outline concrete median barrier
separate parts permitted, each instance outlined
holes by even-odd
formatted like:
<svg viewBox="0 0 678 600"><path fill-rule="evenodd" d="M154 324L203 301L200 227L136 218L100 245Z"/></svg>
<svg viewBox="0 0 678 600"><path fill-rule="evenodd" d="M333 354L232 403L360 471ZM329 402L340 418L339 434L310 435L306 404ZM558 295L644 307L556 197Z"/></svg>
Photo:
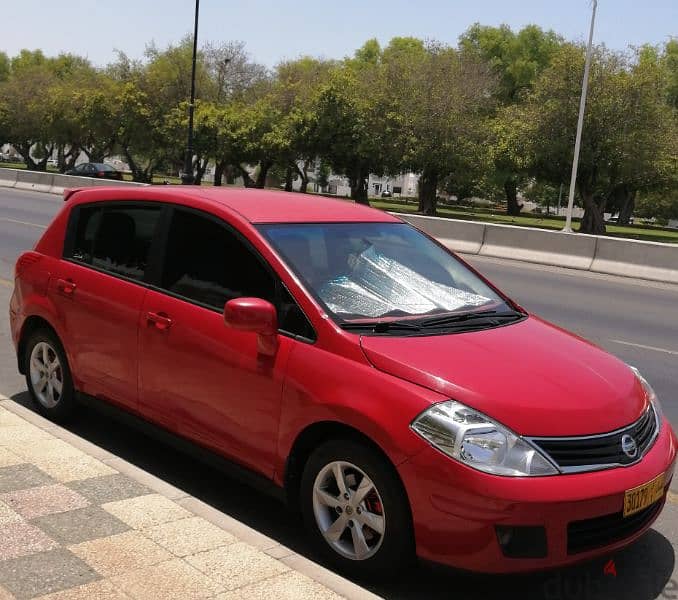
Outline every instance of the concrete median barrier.
<svg viewBox="0 0 678 600"><path fill-rule="evenodd" d="M12 169L0 168L0 187L15 187L17 177L18 169Z"/></svg>
<svg viewBox="0 0 678 600"><path fill-rule="evenodd" d="M625 239L618 239L598 236L596 253L590 269L595 272L647 279L678 284L678 245Z"/></svg>
<svg viewBox="0 0 678 600"><path fill-rule="evenodd" d="M596 238L589 236L584 236L540 229L502 225L487 224L484 241L479 254L493 257L504 258L577 269L589 270L593 260L596 244Z"/></svg>
<svg viewBox="0 0 678 600"><path fill-rule="evenodd" d="M394 214L435 238L453 251L471 254L478 254L483 244L486 224L472 221L453 220L419 215Z"/></svg>
<svg viewBox="0 0 678 600"><path fill-rule="evenodd" d="M24 189L41 192L49 192L52 185L54 174L50 173L24 170L18 170L15 187L19 189Z"/></svg>

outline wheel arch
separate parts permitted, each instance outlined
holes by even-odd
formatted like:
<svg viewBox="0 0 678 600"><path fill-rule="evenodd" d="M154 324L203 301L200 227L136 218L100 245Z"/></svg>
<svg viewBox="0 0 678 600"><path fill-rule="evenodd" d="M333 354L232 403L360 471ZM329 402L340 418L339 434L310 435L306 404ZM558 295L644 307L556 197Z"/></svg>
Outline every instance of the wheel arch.
<svg viewBox="0 0 678 600"><path fill-rule="evenodd" d="M286 461L283 482L287 502L290 508L298 510L301 480L304 468L312 452L323 443L333 440L345 439L360 443L374 451L384 460L404 496L411 517L411 507L409 495L395 465L380 445L367 435L354 427L343 423L328 420L313 423L304 428L297 436L294 441Z"/></svg>
<svg viewBox="0 0 678 600"><path fill-rule="evenodd" d="M26 366L24 362L26 343L31 334L36 331L42 329L47 329L57 337L63 346L63 341L56 330L49 321L42 316L38 315L32 315L26 318L22 326L18 344L17 352L18 370L22 375L26 375Z"/></svg>

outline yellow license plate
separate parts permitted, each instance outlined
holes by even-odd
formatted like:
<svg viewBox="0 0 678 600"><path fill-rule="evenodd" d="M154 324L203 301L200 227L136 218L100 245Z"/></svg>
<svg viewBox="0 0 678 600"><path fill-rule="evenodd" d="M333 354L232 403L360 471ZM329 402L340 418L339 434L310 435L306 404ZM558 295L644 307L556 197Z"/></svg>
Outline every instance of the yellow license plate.
<svg viewBox="0 0 678 600"><path fill-rule="evenodd" d="M664 492L665 478L665 474L662 473L650 482L629 490L625 491L623 516L627 517L636 513L646 508L661 498Z"/></svg>

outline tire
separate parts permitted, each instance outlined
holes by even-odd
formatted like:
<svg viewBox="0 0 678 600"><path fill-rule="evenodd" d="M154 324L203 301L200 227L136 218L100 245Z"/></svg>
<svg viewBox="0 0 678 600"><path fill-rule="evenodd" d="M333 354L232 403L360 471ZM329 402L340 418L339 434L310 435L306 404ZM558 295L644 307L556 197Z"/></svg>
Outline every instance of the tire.
<svg viewBox="0 0 678 600"><path fill-rule="evenodd" d="M27 386L32 399L39 413L55 422L65 422L71 417L75 408L75 392L72 378L66 355L59 339L53 332L47 329L39 329L30 334L25 345L24 362Z"/></svg>
<svg viewBox="0 0 678 600"><path fill-rule="evenodd" d="M341 572L360 578L379 578L388 573L390 577L413 562L414 548L410 508L405 493L392 465L379 453L365 444L348 439L328 441L313 451L305 465L300 488L300 506L305 524L319 555ZM339 487L337 475L340 468L349 497L344 496Z"/></svg>

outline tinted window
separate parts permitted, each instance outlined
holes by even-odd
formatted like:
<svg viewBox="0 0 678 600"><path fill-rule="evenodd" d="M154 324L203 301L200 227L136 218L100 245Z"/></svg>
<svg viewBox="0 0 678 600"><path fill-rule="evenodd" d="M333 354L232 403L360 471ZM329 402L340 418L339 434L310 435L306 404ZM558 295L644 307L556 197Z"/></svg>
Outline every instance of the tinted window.
<svg viewBox="0 0 678 600"><path fill-rule="evenodd" d="M161 209L157 207L142 207L133 206L88 207L80 209L72 254L72 258L110 272L137 280L142 280L146 269L151 246Z"/></svg>
<svg viewBox="0 0 678 600"><path fill-rule="evenodd" d="M194 301L222 310L227 301L240 297L257 297L267 300L275 305L278 313L279 327L283 332L313 340L316 335L303 312L287 290L262 264L260 260L239 238L222 225L211 219L191 212L176 210L171 223L161 283L163 288Z"/></svg>
<svg viewBox="0 0 678 600"><path fill-rule="evenodd" d="M95 237L101 218L103 210L99 205L95 207L87 207L79 209L76 230L74 246L71 256L73 259L90 264L92 261Z"/></svg>
<svg viewBox="0 0 678 600"><path fill-rule="evenodd" d="M229 300L240 297L256 297L275 302L275 281L251 251L233 234L217 222L193 213L177 210L174 214L170 229L162 279L162 287L182 296L219 309Z"/></svg>

